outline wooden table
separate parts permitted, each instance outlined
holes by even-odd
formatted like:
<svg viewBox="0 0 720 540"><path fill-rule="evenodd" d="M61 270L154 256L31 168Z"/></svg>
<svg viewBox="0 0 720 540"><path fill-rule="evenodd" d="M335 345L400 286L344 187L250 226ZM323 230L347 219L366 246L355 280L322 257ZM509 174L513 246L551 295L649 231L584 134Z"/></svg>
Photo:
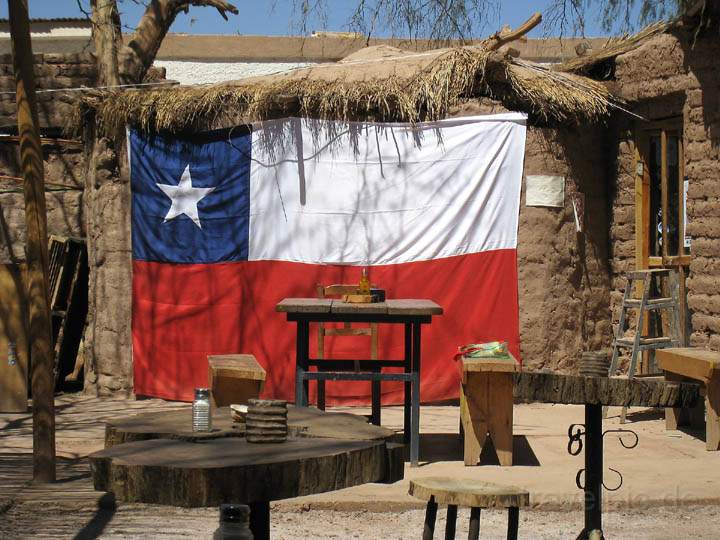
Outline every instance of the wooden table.
<svg viewBox="0 0 720 540"><path fill-rule="evenodd" d="M477 465L489 432L501 466L512 466L513 424L513 373L520 371L520 364L509 354L506 358L463 358L462 363L462 375L460 411L464 443L464 465Z"/></svg>
<svg viewBox="0 0 720 540"><path fill-rule="evenodd" d="M410 442L410 466L417 466L419 457L420 374L421 358L421 325L431 323L432 316L442 314L442 308L432 300L416 299L402 299L366 304L348 303L332 299L302 298L285 298L276 307L276 311L287 313L287 320L297 323L296 370L296 405L305 407L308 403L308 380L369 380L374 381L393 380L405 382L404 417L404 431L405 443ZM405 328L404 343L404 358L400 360L386 359L353 359L347 360L310 358L309 351L310 332L309 327L310 322L350 322L402 324ZM404 368L403 373L382 373L382 367ZM310 367L323 369L311 372ZM359 367L362 371L354 371Z"/></svg>
<svg viewBox="0 0 720 540"><path fill-rule="evenodd" d="M713 351L694 348L669 348L656 351L656 360L660 368L666 372L666 380L697 380L705 385L704 411L702 402L693 410L696 412L695 419L700 425L704 419L706 431L706 450L711 451L720 451L720 353ZM683 422L683 408L667 408L666 413L666 429L677 429Z"/></svg>
<svg viewBox="0 0 720 540"><path fill-rule="evenodd" d="M603 438L606 433L612 432L634 436L634 443L627 444L621 440L621 444L627 448L633 448L637 443L637 436L629 429L617 429L603 432L602 421L602 410L604 406L677 407L691 407L699 400L699 384L667 382L661 379L639 378L632 379L620 378L588 377L539 372L524 372L513 374L513 397L519 401L573 404L583 404L585 408L585 424L571 424L568 431L568 452L577 456L583 448L581 437L585 438L585 466L576 477L577 486L584 490L585 499L585 526L578 539L602 539ZM584 486L580 485L580 476L584 470Z"/></svg>
<svg viewBox="0 0 720 540"><path fill-rule="evenodd" d="M217 409L213 415L214 431L208 434L194 434L187 429L191 422L190 406L186 410L169 413L151 413L112 421L106 427L106 449L91 455L90 459L95 489L113 492L117 500L188 507L216 506L223 503L247 503L251 509L251 529L256 540L269 539L270 523L269 501L336 490L371 482L394 482L403 478L403 445L388 442L395 432L365 423L364 418L349 414L327 413L314 409L289 407L289 437L287 442L275 444L250 444L244 438L244 426L231 423L229 408Z"/></svg>

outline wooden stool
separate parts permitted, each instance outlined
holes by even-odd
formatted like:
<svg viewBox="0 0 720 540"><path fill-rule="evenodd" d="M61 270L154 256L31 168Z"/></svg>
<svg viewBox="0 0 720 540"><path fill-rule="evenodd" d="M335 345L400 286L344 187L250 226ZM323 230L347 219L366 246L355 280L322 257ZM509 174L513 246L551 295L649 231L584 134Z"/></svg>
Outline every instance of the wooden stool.
<svg viewBox="0 0 720 540"><path fill-rule="evenodd" d="M460 412L462 429L464 437L464 462L466 466L479 464L482 447L487 443L488 432L493 442L501 466L511 466L513 462L513 373L520 371L520 364L510 355L505 358L477 358L463 359Z"/></svg>
<svg viewBox="0 0 720 540"><path fill-rule="evenodd" d="M720 353L696 348L667 348L656 351L656 360L660 368L664 369L666 380L679 381L691 380L703 382L705 389L705 402L700 401L695 409L690 411L690 421L700 427L704 421L706 430L706 450L711 451L720 451ZM666 429L675 430L687 420L684 416L685 410L680 409L666 408Z"/></svg>
<svg viewBox="0 0 720 540"><path fill-rule="evenodd" d="M457 506L471 507L469 540L479 539L480 508L509 508L507 540L516 540L518 535L519 508L529 505L529 492L513 486L507 486L486 482L455 478L429 477L410 481L409 494L419 499L426 500L427 504L423 534L423 540L431 540L433 537L438 504L446 504L448 508L445 535L446 540L455 538Z"/></svg>
<svg viewBox="0 0 720 540"><path fill-rule="evenodd" d="M264 386L266 375L265 371L252 354L235 354L233 355L208 355L208 385L211 391L211 399L214 407L221 407L236 404L246 404L249 399L258 398Z"/></svg>

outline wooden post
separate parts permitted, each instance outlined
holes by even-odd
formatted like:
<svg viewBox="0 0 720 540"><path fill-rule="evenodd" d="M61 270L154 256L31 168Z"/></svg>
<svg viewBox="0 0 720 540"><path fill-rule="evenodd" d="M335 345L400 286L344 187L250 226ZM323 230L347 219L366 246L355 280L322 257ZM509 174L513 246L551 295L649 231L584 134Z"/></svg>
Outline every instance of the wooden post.
<svg viewBox="0 0 720 540"><path fill-rule="evenodd" d="M16 81L17 120L20 139L20 157L23 176L27 235L26 246L27 272L27 296L29 308L29 318L30 354L32 365L33 428L33 479L37 482L54 482L56 473L55 460L54 371L48 291L48 264L46 216L42 153L38 129L38 118L35 100L35 88L27 0L8 0L14 69Z"/></svg>

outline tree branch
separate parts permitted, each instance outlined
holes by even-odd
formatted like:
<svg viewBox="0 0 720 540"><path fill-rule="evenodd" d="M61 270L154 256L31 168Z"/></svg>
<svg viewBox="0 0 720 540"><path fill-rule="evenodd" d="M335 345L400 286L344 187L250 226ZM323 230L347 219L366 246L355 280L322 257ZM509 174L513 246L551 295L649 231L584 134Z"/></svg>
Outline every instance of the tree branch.
<svg viewBox="0 0 720 540"><path fill-rule="evenodd" d="M170 27L181 12L187 13L190 6L207 7L214 7L224 19L228 20L228 12L237 15L238 11L234 5L224 0L150 0L145 12L126 46L122 47L119 56L119 71L122 84L140 83L153 62L161 44Z"/></svg>
<svg viewBox="0 0 720 540"><path fill-rule="evenodd" d="M535 13L522 25L515 30L505 33L497 32L486 40L485 39L484 45L487 50L492 51L496 50L506 44L518 39L527 33L535 27L542 21L542 17L540 13Z"/></svg>

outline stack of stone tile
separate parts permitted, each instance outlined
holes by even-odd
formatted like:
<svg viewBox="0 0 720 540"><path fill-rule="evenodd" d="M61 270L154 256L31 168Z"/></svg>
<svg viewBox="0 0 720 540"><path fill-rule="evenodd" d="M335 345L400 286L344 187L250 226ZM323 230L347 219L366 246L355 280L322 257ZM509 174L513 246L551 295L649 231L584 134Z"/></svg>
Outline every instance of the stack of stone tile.
<svg viewBox="0 0 720 540"><path fill-rule="evenodd" d="M287 438L287 402L283 400L272 400L250 399L248 403L248 409L246 417L246 438L249 443L276 443L285 442Z"/></svg>

